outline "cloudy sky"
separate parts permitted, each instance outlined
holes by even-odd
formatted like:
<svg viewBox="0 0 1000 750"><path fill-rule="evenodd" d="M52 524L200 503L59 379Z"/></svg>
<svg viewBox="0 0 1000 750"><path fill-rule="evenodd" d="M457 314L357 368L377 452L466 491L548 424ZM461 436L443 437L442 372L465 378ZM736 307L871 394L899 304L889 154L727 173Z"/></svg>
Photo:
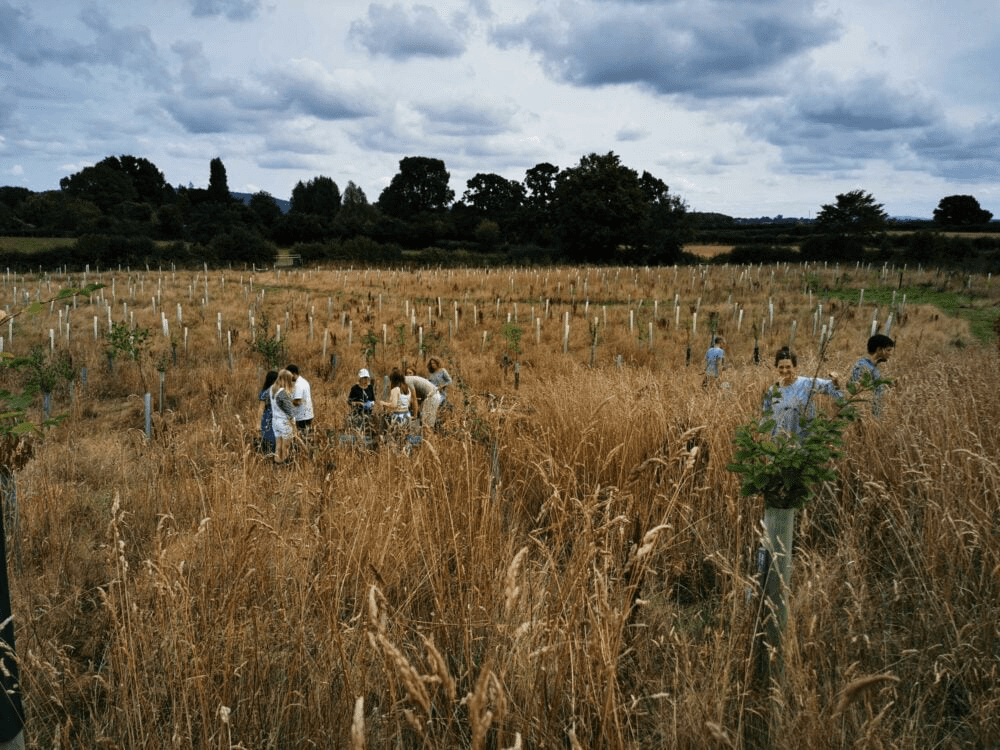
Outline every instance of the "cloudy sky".
<svg viewBox="0 0 1000 750"><path fill-rule="evenodd" d="M477 171L523 181L525 171L542 161L569 168L585 154L615 152L625 165L661 178L695 210L742 216L811 216L839 193L861 188L873 194L891 215L929 216L943 196L968 193L1000 217L1000 75L1000 4L995 0L817 0L443 0L370 2L362 0L0 0L0 184L55 190L60 179L110 155L130 154L152 160L172 184L206 186L212 157L224 160L231 190L288 197L294 184L324 174L343 186L354 180L374 203L406 155L444 159L458 197Z"/></svg>

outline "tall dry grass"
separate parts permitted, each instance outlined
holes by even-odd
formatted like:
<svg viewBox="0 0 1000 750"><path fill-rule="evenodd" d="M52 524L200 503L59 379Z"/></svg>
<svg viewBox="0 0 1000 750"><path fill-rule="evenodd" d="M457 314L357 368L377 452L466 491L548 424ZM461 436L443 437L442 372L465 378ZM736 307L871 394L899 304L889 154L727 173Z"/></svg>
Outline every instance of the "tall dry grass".
<svg viewBox="0 0 1000 750"><path fill-rule="evenodd" d="M346 269L279 273L103 273L103 298L70 309L71 331L55 338L89 373L87 385L55 396L72 417L49 434L18 478L21 531L10 563L30 748L441 747L744 747L757 716L767 716L773 747L989 747L1000 743L997 623L1000 619L1000 414L996 350L952 345L968 328L930 308L896 310L897 355L886 369L896 380L884 420L852 426L837 480L799 518L784 680L768 695L753 685L749 656L759 610L747 595L761 514L760 499L740 498L737 478L726 470L735 427L754 417L771 369L766 361L796 320L802 372L847 370L863 350L874 309L827 301L806 290L807 274L832 285L842 269L751 268L396 272ZM370 328L380 339L371 365L379 378L401 360L419 361L413 319L458 382L449 390L456 409L411 457L389 448L366 454L339 443L347 391L362 360L360 338ZM249 350L249 314L263 312L283 328L290 356L312 382L319 430L291 467L275 467L254 451L262 364ZM167 370L167 407L148 441L143 433L142 385L156 394L157 373L123 361L108 373L101 341L93 341L92 317L122 319L123 303L153 335L153 354L170 351L158 321L163 310L179 342L175 306L181 302L189 343ZM700 371L713 311L730 346L725 388L702 389ZM499 364L508 347L500 328L516 306L523 333L519 388ZM16 325L8 351L44 341L59 322L56 308ZM4 279L6 300L19 303L67 282L64 278ZM837 323L823 363L810 316L819 302ZM871 289L896 281L892 270L852 269L849 283ZM766 320L759 365L753 365L751 323ZM216 327L220 311L225 331L238 332L231 359ZM562 354L564 312L571 313L570 353ZM594 368L587 324L600 320Z"/></svg>

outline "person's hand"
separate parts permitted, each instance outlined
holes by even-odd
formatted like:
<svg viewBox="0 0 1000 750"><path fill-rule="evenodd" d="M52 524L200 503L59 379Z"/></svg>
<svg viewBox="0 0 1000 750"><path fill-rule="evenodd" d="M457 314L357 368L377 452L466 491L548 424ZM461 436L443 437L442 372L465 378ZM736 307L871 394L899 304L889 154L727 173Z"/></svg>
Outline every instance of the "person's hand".
<svg viewBox="0 0 1000 750"><path fill-rule="evenodd" d="M839 383L840 375L837 371L831 371L828 376L831 381L835 387L839 389L840 387Z"/></svg>

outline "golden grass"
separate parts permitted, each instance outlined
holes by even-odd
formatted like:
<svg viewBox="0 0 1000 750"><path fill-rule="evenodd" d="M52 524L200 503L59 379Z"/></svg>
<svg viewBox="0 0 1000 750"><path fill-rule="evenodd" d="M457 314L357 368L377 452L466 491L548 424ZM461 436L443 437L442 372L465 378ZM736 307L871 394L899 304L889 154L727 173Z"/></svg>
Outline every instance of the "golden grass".
<svg viewBox="0 0 1000 750"><path fill-rule="evenodd" d="M684 251L702 258L710 259L718 255L724 254L733 251L734 245L712 244L685 244Z"/></svg>
<svg viewBox="0 0 1000 750"><path fill-rule="evenodd" d="M784 680L770 697L753 688L749 654L757 611L746 597L761 513L760 500L739 497L737 478L726 470L734 428L756 415L761 391L772 375L766 361L796 321L802 372L847 370L862 350L874 311L807 296L802 269L779 268L370 271L212 272L205 274L125 273L102 277L115 321L127 310L154 333L153 355L170 350L159 323L163 311L178 342L177 303L189 332L166 376L168 408L148 441L142 432L143 379L156 398L156 371L119 361L111 374L91 321L107 326L103 301L78 302L55 341L88 370L87 386L55 398L73 416L49 434L17 477L21 536L11 541L12 587L31 747L465 747L744 748L757 716L767 715L774 747L990 747L1000 738L998 682L1000 439L997 351L951 346L968 324L913 305L892 329L899 349L886 371L897 379L884 421L852 426L838 481L800 515ZM370 328L380 339L370 366L380 377L403 359L419 362L411 316L452 375L455 410L412 456L386 449L368 455L339 444L347 391L362 360L360 338ZM290 355L313 385L318 431L311 450L299 450L293 467L275 467L254 452L262 364L249 350L249 308L281 325ZM700 372L712 312L730 346L725 388L703 390ZM56 308L3 330L6 348L23 351L60 324ZM500 363L506 344L500 329L516 307L523 333L519 389ZM58 289L67 279L7 278L2 282L7 303ZM817 303L837 319L827 361L819 364L811 317ZM764 321L760 366L753 364L752 323ZM216 329L220 311L224 329L238 332L231 358ZM878 287L879 269L854 271L857 286ZM570 352L561 353L565 312L571 313ZM599 321L594 368L588 322Z"/></svg>

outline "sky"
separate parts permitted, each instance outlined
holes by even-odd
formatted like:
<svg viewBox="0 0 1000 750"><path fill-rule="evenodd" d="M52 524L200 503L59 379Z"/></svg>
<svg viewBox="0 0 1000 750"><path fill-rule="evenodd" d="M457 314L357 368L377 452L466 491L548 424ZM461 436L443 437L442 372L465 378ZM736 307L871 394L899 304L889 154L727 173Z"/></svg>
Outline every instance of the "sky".
<svg viewBox="0 0 1000 750"><path fill-rule="evenodd" d="M326 175L342 189L352 180L375 203L407 155L443 159L458 199L475 173L492 173L523 182L526 170L544 161L566 169L590 153L616 153L624 166L659 177L693 210L735 216L812 216L842 193L860 189L870 193L892 216L930 217L942 197L969 194L1000 218L1000 4L993 0L963 0L960 6L935 0L434 0L423 3L352 0L0 0L0 183L38 191L58 189L60 179L112 155L146 157L175 185L208 186L210 160L222 158L231 190L288 199L295 184Z"/></svg>

